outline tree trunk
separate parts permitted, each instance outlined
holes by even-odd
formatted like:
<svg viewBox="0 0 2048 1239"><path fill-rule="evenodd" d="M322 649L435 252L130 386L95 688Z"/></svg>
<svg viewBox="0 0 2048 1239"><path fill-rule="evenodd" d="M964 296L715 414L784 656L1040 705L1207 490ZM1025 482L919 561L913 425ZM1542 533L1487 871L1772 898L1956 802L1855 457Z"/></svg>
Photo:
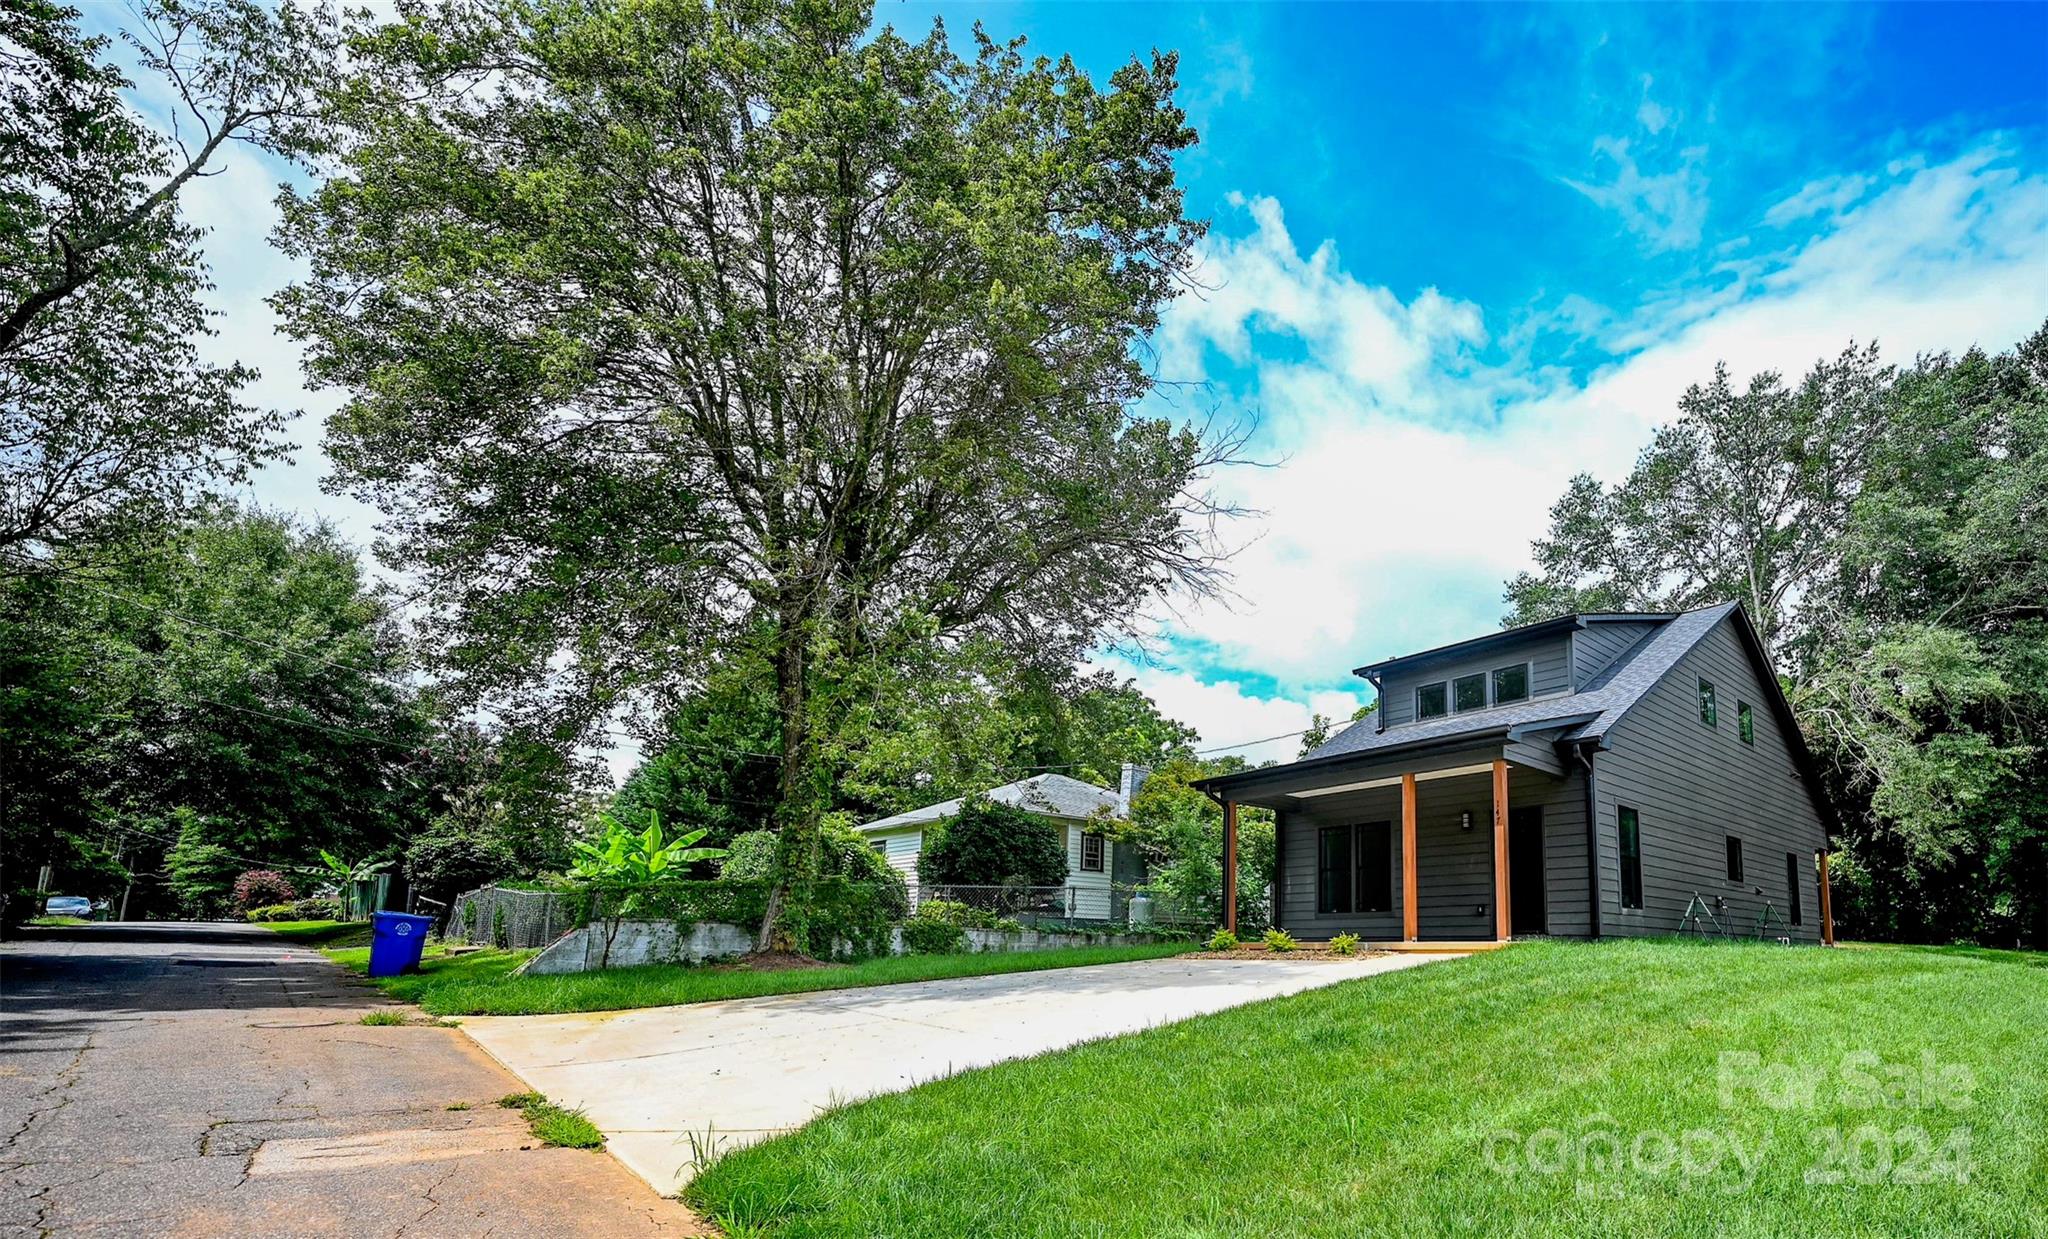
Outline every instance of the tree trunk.
<svg viewBox="0 0 2048 1239"><path fill-rule="evenodd" d="M811 625L806 614L786 612L778 626L774 656L782 744L777 813L778 838L773 883L756 940L756 950L800 950L806 947L810 892L817 873L819 806L815 795L808 676L808 657Z"/></svg>

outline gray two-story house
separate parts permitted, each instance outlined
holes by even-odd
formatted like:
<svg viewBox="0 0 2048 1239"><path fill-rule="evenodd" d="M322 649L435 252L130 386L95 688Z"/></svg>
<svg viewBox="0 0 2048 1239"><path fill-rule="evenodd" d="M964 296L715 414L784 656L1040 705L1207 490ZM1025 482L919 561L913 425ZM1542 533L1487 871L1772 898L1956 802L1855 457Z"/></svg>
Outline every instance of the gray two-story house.
<svg viewBox="0 0 2048 1239"><path fill-rule="evenodd" d="M1301 760L1207 781L1203 788L1225 805L1227 882L1235 875L1237 806L1264 806L1277 814L1278 855L1271 887L1274 924L1305 940L1349 932L1377 944L1503 941L1521 934L1590 937L1675 933L1694 924L1742 935L1821 941L1826 910L1824 802L1812 764L1757 634L1739 605L1722 604L1680 614L1577 614L1358 667L1378 691L1379 708Z"/></svg>

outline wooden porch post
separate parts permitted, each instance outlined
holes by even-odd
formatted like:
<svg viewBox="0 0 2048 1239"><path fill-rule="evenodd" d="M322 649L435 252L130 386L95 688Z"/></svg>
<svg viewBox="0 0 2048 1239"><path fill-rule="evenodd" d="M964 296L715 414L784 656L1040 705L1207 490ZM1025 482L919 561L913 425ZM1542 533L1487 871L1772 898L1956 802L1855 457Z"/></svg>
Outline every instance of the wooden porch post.
<svg viewBox="0 0 2048 1239"><path fill-rule="evenodd" d="M1511 935L1508 829L1508 767L1504 758L1494 758L1492 774L1492 808L1494 839L1495 899L1498 941L1508 941Z"/></svg>
<svg viewBox="0 0 2048 1239"><path fill-rule="evenodd" d="M1234 934L1237 928L1237 904L1238 805L1232 801L1225 801L1222 806L1224 826L1223 929Z"/></svg>
<svg viewBox="0 0 2048 1239"><path fill-rule="evenodd" d="M1402 836L1401 848L1404 940L1412 942L1418 940L1417 865L1416 849L1417 797L1416 777L1413 773L1402 774L1401 790Z"/></svg>
<svg viewBox="0 0 2048 1239"><path fill-rule="evenodd" d="M1820 889L1820 907L1822 923L1822 940L1824 945L1832 946L1836 943L1832 918L1828 854L1824 847L1818 854Z"/></svg>

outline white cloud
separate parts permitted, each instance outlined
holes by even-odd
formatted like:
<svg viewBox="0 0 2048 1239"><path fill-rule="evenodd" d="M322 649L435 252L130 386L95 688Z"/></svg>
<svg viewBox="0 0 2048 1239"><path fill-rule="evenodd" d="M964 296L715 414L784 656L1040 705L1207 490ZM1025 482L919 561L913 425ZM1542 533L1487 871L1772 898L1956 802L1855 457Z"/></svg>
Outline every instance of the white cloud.
<svg viewBox="0 0 2048 1239"><path fill-rule="evenodd" d="M1221 480L1230 496L1266 513L1235 563L1237 606L1207 605L1165 627L1199 649L1201 667L1160 670L1139 681L1205 724L1204 735L1232 741L1291 718L1305 725L1311 697L1362 662L1464 636L1498 622L1500 582L1527 563L1529 540L1546 529L1548 508L1573 472L1618 478L1685 389L1725 359L1741 379L1766 368L1796 375L1854 341L1879 341L1893 362L1930 350L2007 347L2039 327L2048 307L2048 178L2018 172L1994 144L1939 165L1902 167L1878 193L1839 211L1803 247L1732 266L1715 289L1664 297L1611 325L1590 300L1566 296L1551 321L1601 330L1619 359L1580 382L1513 362L1482 363L1477 349L1488 339L1475 306L1432 291L1407 303L1343 268L1327 241L1302 255L1271 200L1247 203L1251 233L1210 243L1202 269L1214 292L1174 307L1162 334L1174 359L1229 358L1247 404L1265 410L1284 463L1275 469L1235 471ZM1232 667L1279 680L1283 701L1247 696L1226 679Z"/></svg>
<svg viewBox="0 0 2048 1239"><path fill-rule="evenodd" d="M1707 179L1702 167L1706 148L1697 146L1685 147L1667 172L1646 172L1640 165L1629 139L1603 136L1595 140L1593 151L1612 172L1604 181L1565 179L1565 183L1598 205L1619 213L1628 229L1641 237L1652 252L1693 248L1699 244L1707 212ZM1667 117L1659 108L1653 116L1661 130Z"/></svg>
<svg viewBox="0 0 2048 1239"><path fill-rule="evenodd" d="M1806 183L1799 191L1769 208L1762 218L1766 225L1775 227L1823 213L1833 215L1859 200L1872 184L1871 178L1861 175L1819 177Z"/></svg>
<svg viewBox="0 0 2048 1239"><path fill-rule="evenodd" d="M1347 719L1365 701L1365 694L1325 690L1293 697L1259 697L1230 682L1207 683L1187 672L1108 659L1098 665L1135 680L1140 689L1153 699L1164 714L1194 727L1202 738L1196 747L1213 756L1220 750L1234 753L1252 762L1293 760L1300 749L1299 733L1310 725L1313 712L1338 720Z"/></svg>

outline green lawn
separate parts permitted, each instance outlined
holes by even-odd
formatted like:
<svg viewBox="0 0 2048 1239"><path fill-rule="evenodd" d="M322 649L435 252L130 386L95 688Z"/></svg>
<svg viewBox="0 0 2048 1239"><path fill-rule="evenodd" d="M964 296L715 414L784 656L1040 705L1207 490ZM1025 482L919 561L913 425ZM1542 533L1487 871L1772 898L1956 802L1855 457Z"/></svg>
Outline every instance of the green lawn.
<svg viewBox="0 0 2048 1239"><path fill-rule="evenodd" d="M1824 949L1668 941L1594 944L1540 943L1356 982L974 1072L838 1110L797 1133L725 1156L688 1189L687 1198L738 1234L779 1236L1282 1236L1586 1234L1627 1235L2041 1235L2048 1232L2048 956L1931 949ZM1889 1106L1866 1084L1896 1069L1943 1085ZM1811 1086L1759 1095L1754 1082ZM1757 1053L1762 1072L1723 1054Z"/></svg>
<svg viewBox="0 0 2048 1239"><path fill-rule="evenodd" d="M558 976L512 976L510 971L534 952L487 950L450 956L430 945L420 973L375 981L390 995L441 1016L530 1014L625 1009L1057 968L1164 957L1191 951L1191 943L1090 947L1031 952L889 957L819 968L758 972L715 966L654 965ZM328 955L360 973L367 970L368 955L366 927L310 922L269 925L296 940L323 947Z"/></svg>

